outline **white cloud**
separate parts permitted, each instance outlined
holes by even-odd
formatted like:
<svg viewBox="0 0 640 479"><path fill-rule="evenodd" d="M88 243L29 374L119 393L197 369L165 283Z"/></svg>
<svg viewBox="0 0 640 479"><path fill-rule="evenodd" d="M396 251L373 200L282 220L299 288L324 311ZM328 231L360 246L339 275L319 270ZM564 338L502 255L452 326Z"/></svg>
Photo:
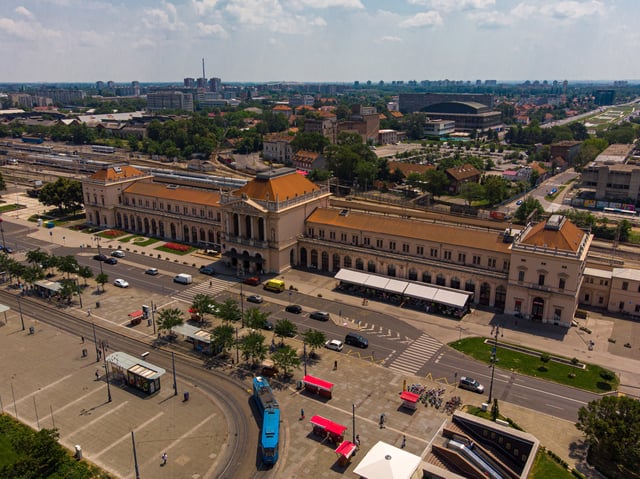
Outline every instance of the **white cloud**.
<svg viewBox="0 0 640 479"><path fill-rule="evenodd" d="M295 0L294 5L303 7L323 9L335 7L339 8L352 9L364 9L364 6L360 0Z"/></svg>
<svg viewBox="0 0 640 479"><path fill-rule="evenodd" d="M200 36L217 36L223 38L227 38L228 34L224 27L218 24L208 24L197 22L196 27Z"/></svg>
<svg viewBox="0 0 640 479"><path fill-rule="evenodd" d="M216 6L217 6L218 0L191 0L191 4L197 15L205 15L210 11L214 11Z"/></svg>
<svg viewBox="0 0 640 479"><path fill-rule="evenodd" d="M155 30L176 31L184 28L184 24L178 19L177 10L174 4L166 2L163 6L164 8L145 9L146 18L143 18L143 23L149 28Z"/></svg>
<svg viewBox="0 0 640 479"><path fill-rule="evenodd" d="M390 42L388 43L397 42L401 42L403 41L402 38L395 36L384 36L380 38L380 42Z"/></svg>
<svg viewBox="0 0 640 479"><path fill-rule="evenodd" d="M448 12L453 11L482 9L494 6L497 0L408 0L409 4L422 5L427 5L436 10Z"/></svg>
<svg viewBox="0 0 640 479"><path fill-rule="evenodd" d="M442 18L437 11L428 11L419 13L401 22L400 26L404 28L431 27L441 26L443 22Z"/></svg>
<svg viewBox="0 0 640 479"><path fill-rule="evenodd" d="M271 31L287 34L294 34L309 33L309 28L314 27L323 27L327 25L326 21L321 17L308 17L291 13L289 9L285 9L282 5L279 0L231 0L225 8L226 13L235 18L235 23L242 26L264 27Z"/></svg>
<svg viewBox="0 0 640 479"><path fill-rule="evenodd" d="M16 13L30 19L34 18L33 14L28 9L23 6L18 6L15 10Z"/></svg>
<svg viewBox="0 0 640 479"><path fill-rule="evenodd" d="M483 28L489 29L500 28L505 27L512 24L512 19L503 13L495 11L488 12L476 12L469 15L470 19L475 22L478 27Z"/></svg>
<svg viewBox="0 0 640 479"><path fill-rule="evenodd" d="M0 33L6 33L11 37L36 42L40 40L59 38L62 36L59 31L45 28L36 21L32 21L28 22L24 21L18 21L8 18L0 18Z"/></svg>
<svg viewBox="0 0 640 479"><path fill-rule="evenodd" d="M561 21L564 20L572 20L590 16L604 14L606 10L604 5L601 1L595 0L584 2L569 0L542 5L523 3L518 4L511 12L514 16L525 19L538 15L544 17Z"/></svg>

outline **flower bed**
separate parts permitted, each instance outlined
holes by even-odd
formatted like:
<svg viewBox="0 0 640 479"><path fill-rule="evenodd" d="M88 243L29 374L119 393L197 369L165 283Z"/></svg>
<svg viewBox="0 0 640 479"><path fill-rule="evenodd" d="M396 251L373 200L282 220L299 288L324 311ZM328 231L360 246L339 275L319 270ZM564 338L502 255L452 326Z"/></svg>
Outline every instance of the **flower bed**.
<svg viewBox="0 0 640 479"><path fill-rule="evenodd" d="M110 230L106 230L100 233L99 236L106 238L116 238L122 236L126 234L124 231L112 229Z"/></svg>
<svg viewBox="0 0 640 479"><path fill-rule="evenodd" d="M177 243L169 242L155 249L162 251L176 254L183 255L187 254L196 249L190 246Z"/></svg>

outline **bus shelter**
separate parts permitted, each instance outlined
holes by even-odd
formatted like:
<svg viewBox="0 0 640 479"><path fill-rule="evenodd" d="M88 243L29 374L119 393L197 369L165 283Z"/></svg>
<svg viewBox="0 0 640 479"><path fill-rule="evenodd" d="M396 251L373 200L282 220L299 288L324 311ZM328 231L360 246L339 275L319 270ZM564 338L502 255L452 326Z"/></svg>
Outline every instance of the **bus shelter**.
<svg viewBox="0 0 640 479"><path fill-rule="evenodd" d="M180 324L182 325L177 325L171 328L172 332L181 335L187 342L191 342L195 351L207 354L213 354L213 346L211 340L211 333L189 324Z"/></svg>
<svg viewBox="0 0 640 479"><path fill-rule="evenodd" d="M58 282L55 282L47 280L40 280L33 283L33 288L40 297L45 298L50 298L58 294L58 292L62 289L62 285Z"/></svg>
<svg viewBox="0 0 640 479"><path fill-rule="evenodd" d="M320 416L316 415L309 419L313 427L313 433L324 438L326 438L330 441L336 444L341 444L344 440L344 432L346 431L347 427Z"/></svg>
<svg viewBox="0 0 640 479"><path fill-rule="evenodd" d="M305 390L324 397L328 398L332 398L332 392L334 384L330 382L320 379L310 375L305 375L302 380L304 385Z"/></svg>
<svg viewBox="0 0 640 479"><path fill-rule="evenodd" d="M106 357L106 361L114 380L120 380L132 387L140 390L150 395L160 390L161 385L160 378L166 371L160 367L123 352L115 352Z"/></svg>

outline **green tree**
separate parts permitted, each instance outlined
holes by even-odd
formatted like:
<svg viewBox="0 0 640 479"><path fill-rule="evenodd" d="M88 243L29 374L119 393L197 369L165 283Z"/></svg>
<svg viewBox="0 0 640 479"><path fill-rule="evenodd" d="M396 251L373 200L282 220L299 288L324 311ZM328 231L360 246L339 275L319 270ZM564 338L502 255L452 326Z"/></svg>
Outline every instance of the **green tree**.
<svg viewBox="0 0 640 479"><path fill-rule="evenodd" d="M234 328L229 324L223 324L213 329L212 334L212 339L215 345L224 351L228 351L235 343Z"/></svg>
<svg viewBox="0 0 640 479"><path fill-rule="evenodd" d="M292 368L299 368L301 363L300 358L298 357L295 349L288 345L284 345L276 350L271 356L275 364L284 376L289 376Z"/></svg>
<svg viewBox="0 0 640 479"><path fill-rule="evenodd" d="M297 333L297 329L296 325L292 322L286 319L281 319L276 322L274 328L274 333L276 336L281 338L281 343L284 343L284 337L293 337Z"/></svg>
<svg viewBox="0 0 640 479"><path fill-rule="evenodd" d="M109 276L105 273L101 273L96 276L96 282L99 286L100 287L101 286L103 291L105 291L104 285L109 281Z"/></svg>
<svg viewBox="0 0 640 479"><path fill-rule="evenodd" d="M29 264L36 265L44 265L49 255L45 252L38 248L35 250L31 250L26 252L25 256Z"/></svg>
<svg viewBox="0 0 640 479"><path fill-rule="evenodd" d="M184 313L178 308L167 308L161 310L157 315L156 322L160 330L164 330L170 332L173 327L180 325L184 323Z"/></svg>
<svg viewBox="0 0 640 479"><path fill-rule="evenodd" d="M624 396L605 396L598 400L589 402L586 406L581 407L578 412L577 429L584 433L589 447L588 461L608 477L615 478L621 478L631 477L630 472L636 474L640 467L640 401Z"/></svg>
<svg viewBox="0 0 640 479"><path fill-rule="evenodd" d="M538 217L544 213L544 209L541 204L536 198L528 196L524 199L523 203L519 206L515 213L514 217L517 222L521 224L524 224L531 213L535 211L537 213Z"/></svg>
<svg viewBox="0 0 640 479"><path fill-rule="evenodd" d="M6 184L3 176L1 172L0 175L0 191L2 191L6 190Z"/></svg>
<svg viewBox="0 0 640 479"><path fill-rule="evenodd" d="M239 306L237 301L230 298L221 303L218 304L218 315L223 321L234 322L240 321L242 314Z"/></svg>
<svg viewBox="0 0 640 479"><path fill-rule="evenodd" d="M423 189L431 193L434 197L438 197L445 193L449 185L449 180L445 172L440 170L427 170L425 173L425 179L427 183Z"/></svg>
<svg viewBox="0 0 640 479"><path fill-rule="evenodd" d="M317 348L323 347L327 340L327 338L324 332L313 329L309 329L302 334L303 342L308 345L311 349L310 354L313 354Z"/></svg>
<svg viewBox="0 0 640 479"><path fill-rule="evenodd" d="M82 187L79 181L67 178L59 178L55 182L44 185L40 191L39 201L45 205L50 206L54 206L58 208L61 215L67 211L75 211L79 209L83 202L82 191Z"/></svg>
<svg viewBox="0 0 640 479"><path fill-rule="evenodd" d="M323 135L318 133L300 132L296 136L291 142L291 146L295 151L304 150L322 153L326 147L330 144L328 139Z"/></svg>
<svg viewBox="0 0 640 479"><path fill-rule="evenodd" d="M269 312L264 312L256 307L252 307L245 311L245 316L244 320L247 327L254 329L262 329L266 326L267 320L270 314Z"/></svg>
<svg viewBox="0 0 640 479"><path fill-rule="evenodd" d="M470 206L472 202L482 200L485 196L485 188L480 183L469 182L461 185L460 190L460 195L467 203Z"/></svg>
<svg viewBox="0 0 640 479"><path fill-rule="evenodd" d="M196 294L193 299L191 307L198 315L201 322L205 322L205 315L211 312L215 307L216 303L213 297L206 294Z"/></svg>
<svg viewBox="0 0 640 479"><path fill-rule="evenodd" d="M78 273L79 265L77 260L74 256L68 255L63 257L59 257L59 262L57 267L61 272L66 274L68 279L72 273Z"/></svg>
<svg viewBox="0 0 640 479"><path fill-rule="evenodd" d="M485 197L490 204L495 204L499 203L508 197L509 187L508 181L496 175L491 175L485 177L483 182Z"/></svg>
<svg viewBox="0 0 640 479"><path fill-rule="evenodd" d="M87 280L93 277L93 273L92 269L88 266L80 265L77 272L78 276L79 276L84 279L84 284L86 287L87 283Z"/></svg>
<svg viewBox="0 0 640 479"><path fill-rule="evenodd" d="M250 360L255 364L265 359L267 354L268 349L264 342L266 337L257 331L253 331L243 337L240 341L239 347L243 357L246 360Z"/></svg>

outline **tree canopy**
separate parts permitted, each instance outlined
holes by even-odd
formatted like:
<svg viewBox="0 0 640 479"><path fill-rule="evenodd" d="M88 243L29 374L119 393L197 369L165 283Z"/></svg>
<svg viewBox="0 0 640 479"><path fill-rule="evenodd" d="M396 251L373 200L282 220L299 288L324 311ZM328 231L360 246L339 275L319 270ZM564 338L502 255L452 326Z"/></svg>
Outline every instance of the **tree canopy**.
<svg viewBox="0 0 640 479"><path fill-rule="evenodd" d="M58 208L61 214L78 210L83 203L82 187L81 182L67 178L61 177L54 182L44 185L40 191L39 197L39 201L45 205L50 206L54 206Z"/></svg>

